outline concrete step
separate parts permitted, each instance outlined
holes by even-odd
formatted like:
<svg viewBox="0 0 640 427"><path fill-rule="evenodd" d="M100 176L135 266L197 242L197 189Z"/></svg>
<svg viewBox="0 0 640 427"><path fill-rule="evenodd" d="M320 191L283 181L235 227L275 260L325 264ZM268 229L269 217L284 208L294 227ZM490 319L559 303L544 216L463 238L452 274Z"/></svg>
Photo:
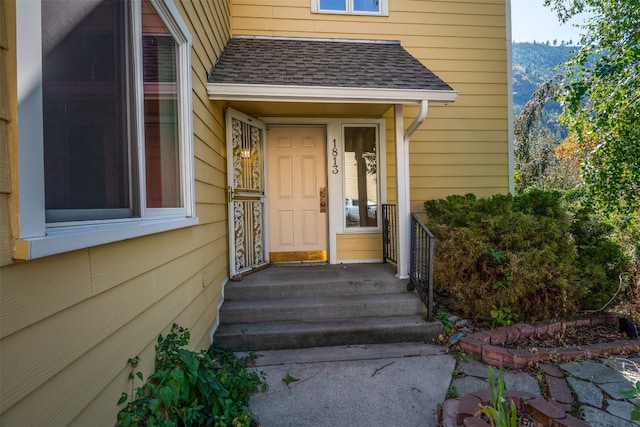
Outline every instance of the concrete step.
<svg viewBox="0 0 640 427"><path fill-rule="evenodd" d="M352 344L364 344L410 342L426 342L436 338L443 328L440 322L424 322L424 306L415 292L406 292L406 280L398 280L390 266L383 264L349 264L345 265L290 265L286 266L276 265L243 277L240 281L229 282L225 287L225 301L220 310L220 325L214 336L216 343L233 350L257 350L298 348Z"/></svg>
<svg viewBox="0 0 640 427"><path fill-rule="evenodd" d="M238 323L253 323L295 320L304 321L316 321L362 317L373 317L407 315L421 314L423 305L417 296L406 291L402 294L368 295L348 295L302 298L273 299L249 301L226 301L221 308L220 313L221 323L227 324Z"/></svg>
<svg viewBox="0 0 640 427"><path fill-rule="evenodd" d="M301 348L346 345L405 342L428 342L436 338L442 330L442 325L439 321L431 322L424 321L421 315L411 315L409 316L367 317L318 321L288 321L221 325L215 335L215 342L225 348L235 351L242 351Z"/></svg>
<svg viewBox="0 0 640 427"><path fill-rule="evenodd" d="M250 276L239 282L229 282L225 288L225 301L258 300L285 298L313 297L348 295L364 295L398 293L406 292L406 285L408 281L395 279L391 274L385 277L358 279L345 279L337 277L329 277L325 274L307 274L302 277L298 276L285 277L289 280L279 280L275 277L268 277L260 281L248 280Z"/></svg>

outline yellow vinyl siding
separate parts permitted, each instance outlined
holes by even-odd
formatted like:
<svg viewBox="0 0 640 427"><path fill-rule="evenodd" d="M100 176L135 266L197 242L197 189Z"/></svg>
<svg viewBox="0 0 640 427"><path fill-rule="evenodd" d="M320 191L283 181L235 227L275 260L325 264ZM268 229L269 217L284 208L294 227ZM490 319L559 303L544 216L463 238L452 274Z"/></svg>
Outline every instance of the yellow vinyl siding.
<svg viewBox="0 0 640 427"><path fill-rule="evenodd" d="M129 390L127 359L136 355L143 357L140 367L145 376L152 372L155 339L175 322L191 329L191 349L206 349L222 296L222 286L228 275L228 226L226 201L226 155L224 103L210 101L206 91L207 77L231 34L400 40L406 49L460 92L458 101L448 106L430 105L428 118L412 137L410 149L412 209L418 210L425 199L467 192L485 195L508 191L507 76L504 1L492 0L439 1L391 0L389 17L311 14L309 0L222 0L208 1L174 0L192 35L192 69L195 199L201 225L20 263L11 260L11 239L17 235L17 160L15 50L15 1L0 1L0 384L0 425L114 425L120 393ZM383 257L380 233L337 235L337 260L378 260ZM385 112L389 201L394 201L395 187L393 108ZM326 106L300 105L301 116L361 116L359 105ZM405 106L405 130L417 112L417 107ZM264 115L277 115L277 105L273 103Z"/></svg>
<svg viewBox="0 0 640 427"><path fill-rule="evenodd" d="M336 236L337 258L338 262L345 261L355 261L382 260L382 235L379 233L360 233L356 234L340 234Z"/></svg>
<svg viewBox="0 0 640 427"><path fill-rule="evenodd" d="M0 6L0 266L11 262L11 224L9 220L9 213L12 208L10 200L12 189L11 169L10 164L11 142L10 135L15 133L15 117L16 113L15 98L15 70L15 55L14 42L15 27L13 19L15 5L13 1L1 1Z"/></svg>
<svg viewBox="0 0 640 427"><path fill-rule="evenodd" d="M192 61L195 197L200 226L162 233L20 263L0 256L0 383L0 424L8 426L29 425L114 425L118 408L115 404L123 391L129 390L127 358L142 355L141 369L147 376L153 369L154 347L158 334L167 332L174 321L190 329L192 349L207 348L222 296L222 286L228 275L228 226L224 190L226 186L226 155L223 104L209 101L206 89L207 75L221 53L230 32L230 1L200 2L174 0L192 35ZM1 34L4 28L15 28L14 2L0 2ZM8 222L4 190L0 188L2 254L12 240L4 234ZM8 97L3 90L0 100L0 113L7 100L15 102L15 93ZM4 66L5 48L0 34L0 66ZM0 115L0 131L4 131L5 118ZM15 48L15 40L9 40L9 48ZM10 144L17 144L13 132ZM15 170L16 162L12 161L9 166ZM7 82L2 72L2 84ZM15 78L8 83L15 86Z"/></svg>
<svg viewBox="0 0 640 427"><path fill-rule="evenodd" d="M232 34L244 34L278 36L399 40L408 51L459 92L458 100L450 105L431 104L425 121L412 136L410 146L411 210L420 210L424 200L453 194L473 192L480 196L509 192L508 77L505 0L470 0L436 1L394 0L389 2L389 17L311 13L309 0L292 1L232 0ZM387 189L389 202L395 201L395 164L393 108L383 115L387 120ZM417 113L417 108L406 105L404 109L404 130L408 127Z"/></svg>

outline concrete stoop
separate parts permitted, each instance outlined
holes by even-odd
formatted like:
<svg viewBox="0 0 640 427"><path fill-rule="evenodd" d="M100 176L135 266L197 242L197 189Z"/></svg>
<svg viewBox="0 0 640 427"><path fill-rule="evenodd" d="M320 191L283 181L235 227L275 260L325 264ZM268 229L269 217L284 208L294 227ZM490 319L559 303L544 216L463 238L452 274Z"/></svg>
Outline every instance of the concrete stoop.
<svg viewBox="0 0 640 427"><path fill-rule="evenodd" d="M443 328L440 322L428 322L423 320L425 316L424 307L417 294L406 291L407 280L397 280L390 266L383 264L350 264L346 265L296 266L273 266L245 277L242 281L229 283L225 289L225 301L220 311L220 325L214 336L215 342L225 348L236 351L304 348L325 346L407 342L428 342L437 337Z"/></svg>

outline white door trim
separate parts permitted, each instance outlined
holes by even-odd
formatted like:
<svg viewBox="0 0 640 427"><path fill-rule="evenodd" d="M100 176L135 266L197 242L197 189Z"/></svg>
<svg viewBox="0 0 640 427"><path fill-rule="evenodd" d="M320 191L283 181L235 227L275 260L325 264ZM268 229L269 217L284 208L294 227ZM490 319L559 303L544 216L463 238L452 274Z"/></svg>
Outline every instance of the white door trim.
<svg viewBox="0 0 640 427"><path fill-rule="evenodd" d="M378 164L382 181L380 188L380 204L387 203L387 178L386 155L386 119L356 118L326 118L258 117L267 125L299 126L304 125L326 125L327 175L327 182L329 199L328 226L328 258L330 264L337 264L337 235L347 232L344 226L344 191L342 173L332 174L333 158L332 150L334 138L338 149L336 161L341 171L343 162L343 145L342 124L378 124L379 144L380 153L384 156ZM348 230L349 233L358 231Z"/></svg>

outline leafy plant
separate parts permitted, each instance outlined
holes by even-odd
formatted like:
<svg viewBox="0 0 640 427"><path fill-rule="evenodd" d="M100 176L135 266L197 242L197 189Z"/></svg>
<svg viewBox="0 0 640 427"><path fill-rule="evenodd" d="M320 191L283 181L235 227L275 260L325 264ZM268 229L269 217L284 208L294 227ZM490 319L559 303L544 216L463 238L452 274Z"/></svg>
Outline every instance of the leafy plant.
<svg viewBox="0 0 640 427"><path fill-rule="evenodd" d="M456 386L453 384L451 384L448 389L446 395L447 398L454 398L458 397L459 393Z"/></svg>
<svg viewBox="0 0 640 427"><path fill-rule="evenodd" d="M487 243L485 245L485 253L489 255L499 263L503 261L505 257L504 251L495 250L492 246L491 244Z"/></svg>
<svg viewBox="0 0 640 427"><path fill-rule="evenodd" d="M131 399L118 413L117 422L118 427L141 426L213 426L217 427L234 426L250 426L253 416L248 407L250 395L260 390L266 392L266 386L261 375L246 369L249 358L238 358L232 353L214 346L207 351L195 352L186 349L190 336L188 330L174 324L166 337L159 336L156 345L155 372L148 376L147 381L136 388L134 382L136 378L143 382L143 374L136 370L140 361L137 356L127 361L131 367L129 378L132 382L131 396L124 392L117 404L121 405Z"/></svg>
<svg viewBox="0 0 640 427"><path fill-rule="evenodd" d="M517 409L515 404L512 400L510 405L508 404L505 395L505 386L502 372L500 369L496 383L494 380L494 375L492 367L489 367L488 373L489 383L489 389L492 402L491 405L484 405L480 404L480 412L484 413L490 420L492 427L517 427Z"/></svg>
<svg viewBox="0 0 640 427"><path fill-rule="evenodd" d="M640 381L636 381L636 383L622 393L625 397L631 400L634 406L631 415L631 421L640 421Z"/></svg>
<svg viewBox="0 0 640 427"><path fill-rule="evenodd" d="M463 349L459 349L454 355L456 361L461 362L467 362L472 359L472 356L466 353Z"/></svg>
<svg viewBox="0 0 640 427"><path fill-rule="evenodd" d="M290 389L290 385L292 382L296 382L300 380L299 379L295 377L293 377L288 371L286 375L282 380Z"/></svg>
<svg viewBox="0 0 640 427"><path fill-rule="evenodd" d="M445 335L449 335L453 330L454 329L454 325L449 318L449 314L445 312L438 312L436 315L437 319L442 323L443 327L443 332Z"/></svg>
<svg viewBox="0 0 640 427"><path fill-rule="evenodd" d="M511 307L497 307L496 305L492 305L492 309L491 309L490 313L492 320L492 326L510 326L514 324L514 320L511 311Z"/></svg>

